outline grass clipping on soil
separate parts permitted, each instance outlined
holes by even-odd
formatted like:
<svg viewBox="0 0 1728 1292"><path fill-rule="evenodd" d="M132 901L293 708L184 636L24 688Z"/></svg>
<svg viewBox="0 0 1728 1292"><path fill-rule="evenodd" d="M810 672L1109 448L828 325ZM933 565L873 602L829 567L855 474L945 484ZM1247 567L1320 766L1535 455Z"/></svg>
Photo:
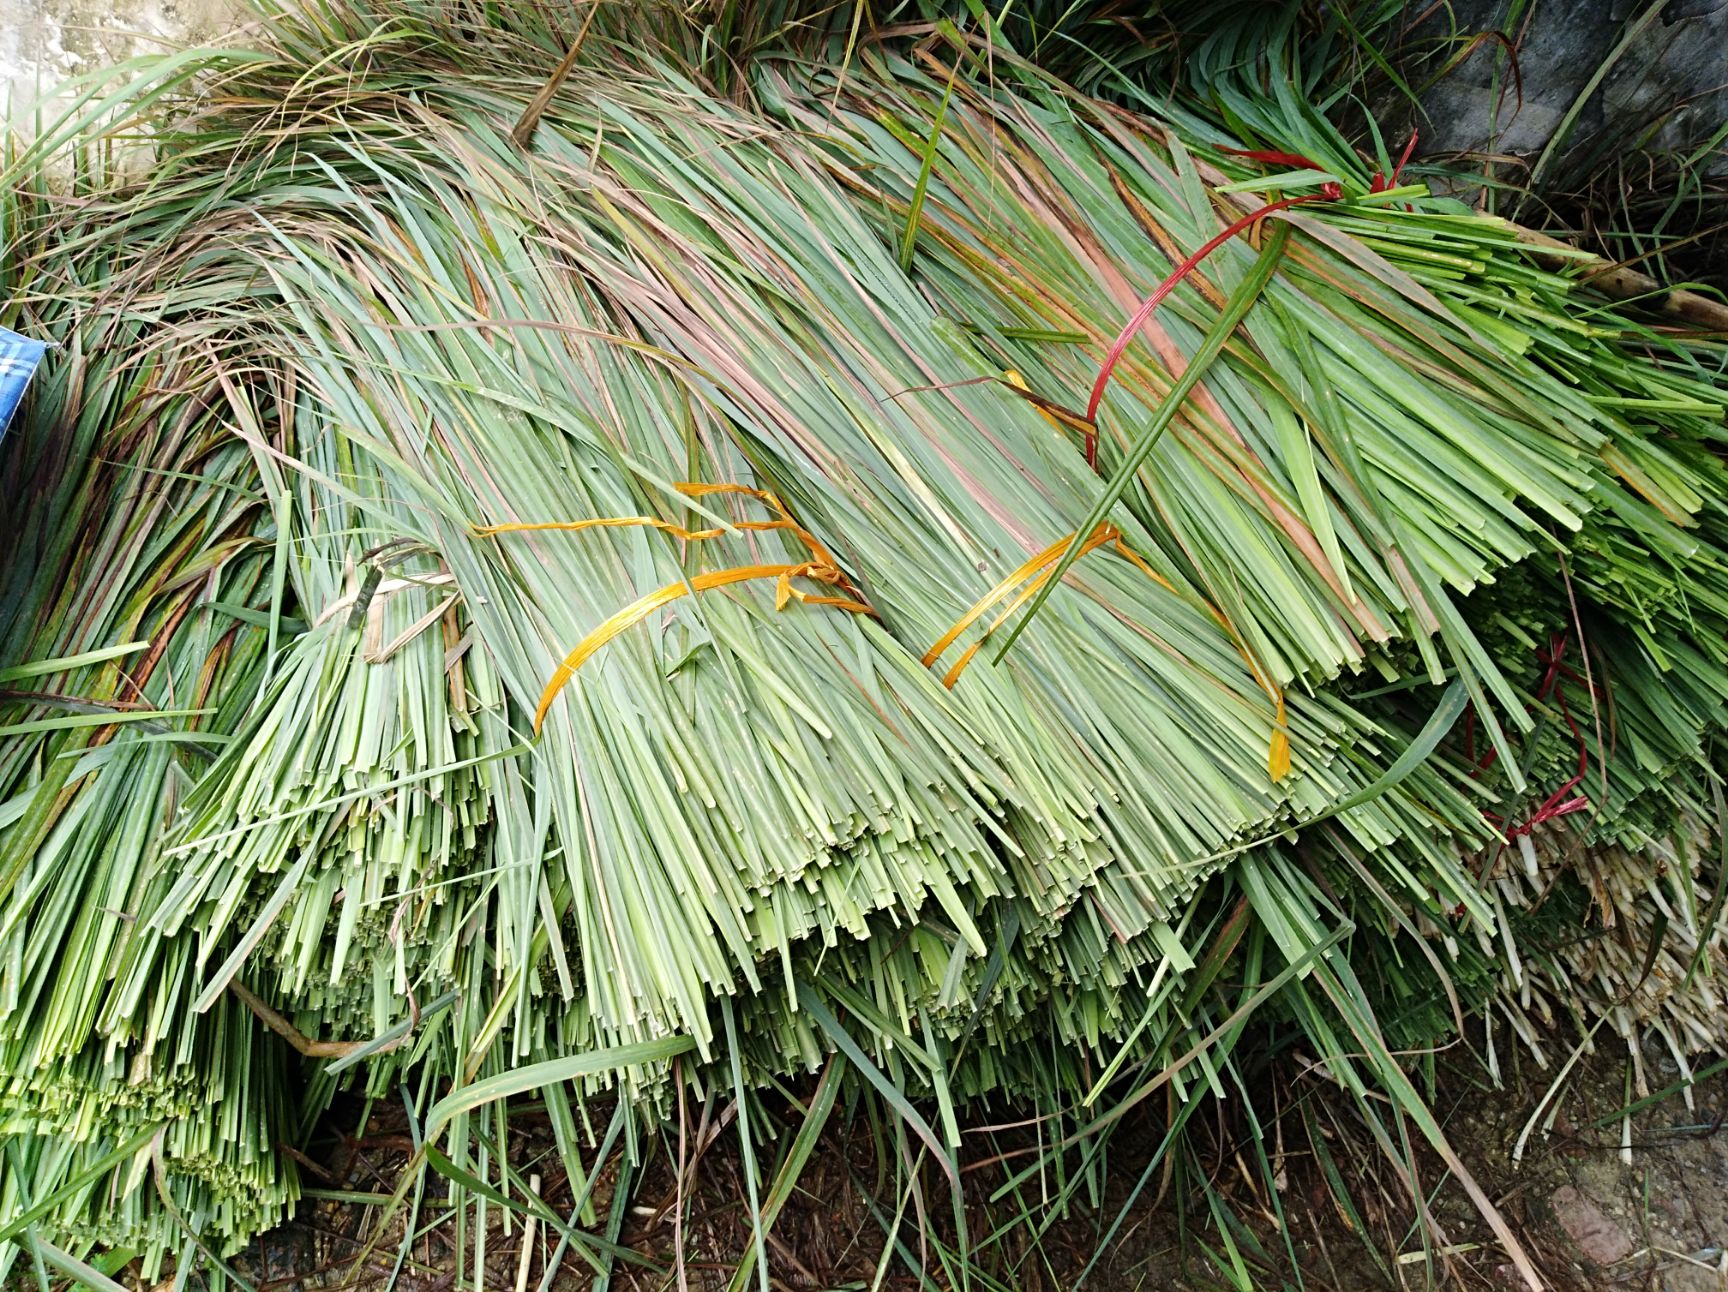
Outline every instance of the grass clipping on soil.
<svg viewBox="0 0 1728 1292"><path fill-rule="evenodd" d="M213 1259L286 1214L300 1187L288 1155L341 1088L405 1099L457 1202L524 1192L497 1157L507 1099L538 1092L576 1180L591 1149L583 1097L610 1089L650 1120L689 1091L739 1100L826 1063L885 1106L956 1186L968 1108L1005 1097L1051 1109L1083 1181L1111 1124L1157 1090L1177 1108L1226 1089L1244 1018L1262 1007L1296 1023L1386 1137L1444 1140L1394 1053L1445 1031L1462 1001L1539 1047L1537 1019L1609 1012L1628 1039L1654 1024L1680 1058L1720 1047L1720 883L1691 841L1717 833L1712 743L1728 704L1720 354L1652 334L1536 264L1504 224L1342 173L1343 200L1296 210L1223 247L1169 297L1115 370L1088 465L1082 398L1120 324L1187 253L1283 186L1237 157L1071 91L960 37L835 65L761 59L745 108L597 30L520 148L510 131L566 48L557 32L489 25L459 9L279 18L261 51L167 59L11 160L3 198L7 319L59 343L0 459L20 538L0 566L0 1218L43 1251ZM149 116L160 160L142 181L105 181L100 143ZM1051 555L1090 538L1083 556L1056 578Z"/></svg>

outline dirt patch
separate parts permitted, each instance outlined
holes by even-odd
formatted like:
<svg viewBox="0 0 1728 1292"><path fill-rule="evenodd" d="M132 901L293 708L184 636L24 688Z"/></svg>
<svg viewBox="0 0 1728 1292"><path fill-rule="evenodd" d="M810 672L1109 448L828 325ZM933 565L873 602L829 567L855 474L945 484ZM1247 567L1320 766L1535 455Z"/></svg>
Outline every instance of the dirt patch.
<svg viewBox="0 0 1728 1292"><path fill-rule="evenodd" d="M1078 1188L1055 1214L1065 1181L1054 1168L1015 1179L1016 1152L1037 1140L1027 1127L969 1134L963 1155L973 1287L1025 1292L1066 1292L1080 1281L1099 1292L1162 1288L1200 1292L1232 1286L1338 1289L1449 1287L1500 1291L1521 1286L1508 1255L1456 1179L1432 1151L1418 1154L1418 1184L1434 1226L1425 1251L1410 1184L1366 1132L1351 1104L1315 1072L1298 1064L1266 1071L1255 1109L1217 1104L1191 1124L1190 1150L1169 1173L1146 1167L1163 1133L1157 1115L1125 1126L1111 1142L1097 1193ZM1728 1292L1728 1075L1699 1082L1690 1105L1677 1093L1619 1117L1632 1101L1626 1053L1608 1047L1580 1061L1549 1100L1555 1074L1526 1065L1496 1091L1469 1058L1437 1063L1437 1111L1466 1168L1507 1219L1550 1288L1622 1288L1632 1292ZM593 1270L568 1249L554 1267L558 1234L490 1206L480 1241L472 1220L441 1216L444 1179L432 1174L409 1242L402 1212L381 1223L376 1197L393 1189L411 1148L406 1129L385 1112L373 1114L358 1135L336 1134L316 1145L317 1191L295 1223L262 1240L235 1263L267 1292L385 1285L430 1292L473 1286L478 1259L483 1287L522 1288L584 1289L594 1285ZM929 1171L911 1194L888 1135L862 1115L832 1123L765 1243L773 1289L957 1287L956 1230L941 1176ZM612 1232L631 1260L618 1263L611 1287L634 1292L725 1289L754 1243L735 1122L722 1107L689 1111L681 1158L676 1128L643 1142L644 1160L618 1196L620 1160L609 1161L593 1194L594 1233ZM510 1116L508 1146L513 1169L566 1217L574 1196L543 1120L530 1109ZM1652 1085L1680 1080L1651 1066Z"/></svg>
<svg viewBox="0 0 1728 1292"><path fill-rule="evenodd" d="M1690 1103L1681 1093L1655 1100L1624 1117L1621 1110L1641 1102L1627 1052L1612 1043L1580 1062L1552 1094L1556 1074L1526 1067L1508 1092L1477 1089L1457 1100L1446 1128L1473 1173L1507 1215L1553 1285L1560 1288L1622 1288L1644 1292L1728 1292L1728 1139L1722 1114L1728 1109L1728 1075L1708 1076L1693 1089ZM1646 1061L1647 1081L1660 1089L1679 1084L1679 1071ZM1488 1272L1504 1281L1509 1273L1501 1263ZM1480 1226L1459 1215L1460 1219L1480 1241ZM1457 1198L1448 1197L1447 1209L1458 1216ZM1514 1160L1522 1137L1522 1161Z"/></svg>

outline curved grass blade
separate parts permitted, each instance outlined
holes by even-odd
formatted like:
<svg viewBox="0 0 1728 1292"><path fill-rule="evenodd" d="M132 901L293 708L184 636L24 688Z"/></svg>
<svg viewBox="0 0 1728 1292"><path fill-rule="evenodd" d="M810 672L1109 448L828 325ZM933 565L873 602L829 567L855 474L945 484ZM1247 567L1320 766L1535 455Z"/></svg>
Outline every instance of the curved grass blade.
<svg viewBox="0 0 1728 1292"><path fill-rule="evenodd" d="M490 1103L548 1085L579 1078L617 1072L632 1067L666 1060L697 1048L694 1037L676 1036L586 1052L532 1064L459 1088L434 1105L427 1116L426 1141L434 1141L454 1117Z"/></svg>
<svg viewBox="0 0 1728 1292"><path fill-rule="evenodd" d="M1268 231L1261 252L1245 277L1232 293L1202 343L1154 415L1117 468L1049 578L1020 617L992 661L1000 662L1078 557L1085 542L1110 513L1187 400L1235 332L1245 315L1271 281L1291 232L1287 224L1277 220Z"/></svg>

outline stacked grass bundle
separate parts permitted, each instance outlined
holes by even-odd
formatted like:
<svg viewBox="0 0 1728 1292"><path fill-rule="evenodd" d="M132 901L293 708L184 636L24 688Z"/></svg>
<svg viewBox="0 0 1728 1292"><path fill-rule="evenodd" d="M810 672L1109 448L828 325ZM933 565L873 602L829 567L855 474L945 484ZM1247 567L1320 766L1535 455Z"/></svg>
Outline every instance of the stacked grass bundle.
<svg viewBox="0 0 1728 1292"><path fill-rule="evenodd" d="M1601 457L1623 488L1602 520L1568 541L1562 555L1532 560L1471 598L1470 615L1515 677L1523 670L1526 706L1537 720L1511 776L1464 731L1463 750L1477 780L1529 783L1518 812L1496 817L1510 841L1472 866L1493 891L1502 922L1516 932L1496 955L1504 1015L1517 1039L1544 1063L1555 1042L1544 1030L1558 1018L1575 1023L1587 1048L1605 1024L1627 1042L1639 1094L1648 1087L1640 1041L1655 1043L1684 1074L1691 1054L1722 1051L1725 1038L1712 1003L1719 992L1721 866L1711 855L1722 824L1713 740L1722 723L1720 463L1727 369L1721 344L1579 309L1577 282L1496 267L1491 275L1517 298L1485 293L1473 243L1453 240L1442 227L1414 247L1379 246L1474 326L1491 330L1520 358L1578 388L1598 411L1664 447L1660 465L1616 445ZM1269 39L1252 31L1258 15L1220 15L1177 74L1188 83L1173 112L1200 151L1233 180L1250 173L1227 144L1320 159L1347 177L1354 169L1348 144L1307 99L1263 90L1285 81L1323 100L1331 93L1315 75L1338 51L1293 49L1288 25ZM1337 41L1350 24L1327 23L1317 39ZM1137 101L1143 91L1118 77L1113 85ZM1674 526L1647 527L1648 507ZM1486 1058L1498 1066L1491 1031Z"/></svg>
<svg viewBox="0 0 1728 1292"><path fill-rule="evenodd" d="M10 1217L68 1186L57 1206L67 1241L124 1248L139 1243L180 1247L167 1207L216 1233L244 1233L275 1221L294 1190L276 1145L292 1131L294 1075L259 1023L231 998L200 1015L147 999L159 1044L144 1060L103 1042L97 1030L112 973L128 944L140 896L163 866L168 829L189 789L211 765L259 693L269 671L267 634L253 629L250 605L269 595L269 549L258 540L262 496L249 450L225 431L209 356L237 361L226 327L183 291L119 298L147 281L123 273L124 247L75 215L56 231L68 253L52 261L61 302L36 318L67 345L30 407L30 429L6 447L5 492L21 521L4 573L5 740L0 745L4 832L4 1076L0 1105L8 1146L1 1190ZM176 1161L165 1205L149 1188L151 1142L160 1132L160 1159ZM6 236L24 265L31 222L8 220ZM116 1173L110 1189L85 1172L93 1161ZM184 261L160 266L166 282L184 281Z"/></svg>
<svg viewBox="0 0 1728 1292"><path fill-rule="evenodd" d="M598 31L522 146L511 130L574 34L434 7L279 18L265 51L170 62L10 168L4 280L62 352L4 453L5 489L51 543L8 558L0 796L0 1110L16 1145L0 1166L0 1209L37 1248L217 1256L287 1211L298 1186L284 1154L345 1084L406 1098L459 1184L497 1173L505 1097L540 1090L576 1180L586 1171L571 1097L612 1089L648 1117L686 1086L738 1096L834 1061L885 1098L953 1177L965 1102L1026 1098L1095 1136L1167 1082L1176 1108L1226 1088L1244 1013L1272 1001L1352 1080L1437 1137L1367 1003L1442 996L1450 964L1524 1027L1536 1001L1518 919L1562 835L1635 859L1711 819L1709 742L1724 720L1721 415L1702 350L1685 358L1528 262L1510 230L1342 170L1269 179L1209 143L1088 100L958 33L906 57L758 62L747 108ZM58 145L197 82L179 117L154 118L161 160L141 185L81 174L76 203L32 193ZM1277 187L1342 183L1355 198L1288 209L1190 274L1115 367L1096 420L1079 412L1121 322L1180 260ZM1358 947L1427 934L1423 981L1355 972ZM1718 989L1714 914L1680 878L1701 994ZM1613 693L1625 755L1583 735ZM1682 1053L1720 1040L1681 1024ZM1602 788L1571 778L1581 748Z"/></svg>

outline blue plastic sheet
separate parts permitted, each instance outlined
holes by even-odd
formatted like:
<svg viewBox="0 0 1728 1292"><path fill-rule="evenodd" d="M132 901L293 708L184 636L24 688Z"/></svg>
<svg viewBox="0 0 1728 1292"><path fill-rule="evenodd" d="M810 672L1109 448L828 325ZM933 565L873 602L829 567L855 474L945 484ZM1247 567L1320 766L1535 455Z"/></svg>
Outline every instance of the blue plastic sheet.
<svg viewBox="0 0 1728 1292"><path fill-rule="evenodd" d="M4 439L8 425L46 348L44 343L31 340L0 327L0 440Z"/></svg>

